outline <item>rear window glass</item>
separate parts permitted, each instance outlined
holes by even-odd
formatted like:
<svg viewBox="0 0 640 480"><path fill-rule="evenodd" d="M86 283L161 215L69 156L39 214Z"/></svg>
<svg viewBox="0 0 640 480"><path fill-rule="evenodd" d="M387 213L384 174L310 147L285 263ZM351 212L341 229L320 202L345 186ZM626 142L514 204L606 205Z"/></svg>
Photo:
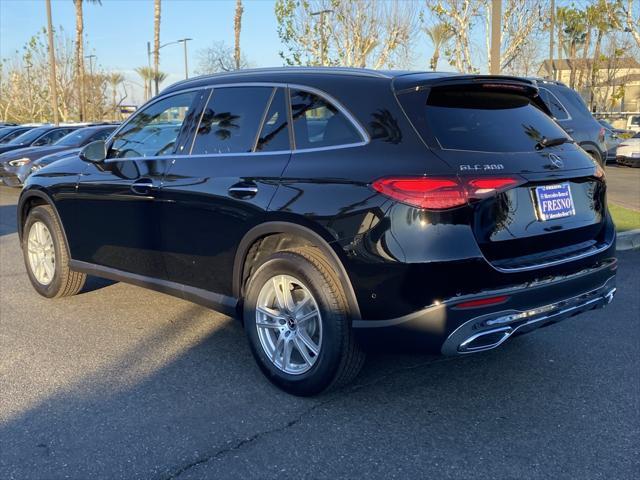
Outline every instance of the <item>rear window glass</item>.
<svg viewBox="0 0 640 480"><path fill-rule="evenodd" d="M530 102L527 97L511 93L493 92L448 87L432 89L425 103L424 95L404 94L399 97L413 123L429 144L433 136L442 149L487 152L528 152L534 150L537 143L544 137L551 138L566 137L566 133L550 118Z"/></svg>
<svg viewBox="0 0 640 480"><path fill-rule="evenodd" d="M232 87L228 88L215 88L202 115L191 154L216 154L252 152L267 104L273 93L273 87Z"/></svg>
<svg viewBox="0 0 640 480"><path fill-rule="evenodd" d="M554 117L558 120L567 120L570 116L565 108L559 100L553 93L548 90L544 88L540 88L539 92L540 96L551 112Z"/></svg>
<svg viewBox="0 0 640 480"><path fill-rule="evenodd" d="M291 107L294 130L296 149L303 149L347 145L361 142L363 139L356 128L348 118L332 104L316 94L300 90L291 90Z"/></svg>

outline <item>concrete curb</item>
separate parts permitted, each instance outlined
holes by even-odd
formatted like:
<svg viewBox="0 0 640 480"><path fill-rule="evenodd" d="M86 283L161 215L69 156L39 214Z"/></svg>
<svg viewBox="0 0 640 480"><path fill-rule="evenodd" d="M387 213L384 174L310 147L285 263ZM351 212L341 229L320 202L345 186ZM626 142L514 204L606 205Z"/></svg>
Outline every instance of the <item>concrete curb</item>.
<svg viewBox="0 0 640 480"><path fill-rule="evenodd" d="M621 251L635 249L640 249L640 229L633 230L622 232L617 234L617 239L616 250Z"/></svg>

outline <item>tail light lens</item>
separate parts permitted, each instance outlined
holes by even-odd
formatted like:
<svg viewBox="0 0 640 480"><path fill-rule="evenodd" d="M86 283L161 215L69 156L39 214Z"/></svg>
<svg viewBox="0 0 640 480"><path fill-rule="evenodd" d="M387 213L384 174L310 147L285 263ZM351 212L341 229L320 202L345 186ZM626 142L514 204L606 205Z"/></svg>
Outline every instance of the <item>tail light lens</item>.
<svg viewBox="0 0 640 480"><path fill-rule="evenodd" d="M479 200L509 189L525 182L523 178L509 176L507 177L482 177L472 178L442 177L388 177L377 180L371 185L374 189L384 195L401 202L419 208L433 210L442 210L461 206L470 201Z"/></svg>

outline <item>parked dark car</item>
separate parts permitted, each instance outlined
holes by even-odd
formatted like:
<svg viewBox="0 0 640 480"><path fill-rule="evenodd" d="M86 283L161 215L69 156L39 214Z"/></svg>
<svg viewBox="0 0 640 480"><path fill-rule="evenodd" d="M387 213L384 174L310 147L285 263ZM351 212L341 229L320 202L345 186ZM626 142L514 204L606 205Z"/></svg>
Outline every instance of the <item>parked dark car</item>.
<svg viewBox="0 0 640 480"><path fill-rule="evenodd" d="M0 129L0 147L17 137L30 130L35 127L25 126L10 126L8 127L4 127Z"/></svg>
<svg viewBox="0 0 640 480"><path fill-rule="evenodd" d="M30 168L31 174L57 161L76 155L80 152L81 148L75 148L73 149L65 150L55 153L47 155L33 162Z"/></svg>
<svg viewBox="0 0 640 480"><path fill-rule="evenodd" d="M116 126L110 125L92 126L78 129L71 132L64 136L53 144L46 146L34 146L23 148L0 154L0 175L5 185L17 187L22 185L24 181L31 173L31 168L34 162L41 158L51 154L66 150L78 148L97 140L104 140L115 130Z"/></svg>
<svg viewBox="0 0 640 480"><path fill-rule="evenodd" d="M28 177L18 203L19 232L29 277L39 294L53 298L79 293L88 274L121 280L188 299L242 319L254 357L265 375L278 386L294 394L311 395L353 379L364 361L363 347L390 346L438 351L448 355L462 355L496 348L511 337L610 303L616 290L615 230L606 206L604 170L549 117L535 82L511 77L378 71L336 68L280 68L247 71L195 78L171 86L130 117L107 141L88 144L77 157L57 161Z"/></svg>
<svg viewBox="0 0 640 480"><path fill-rule="evenodd" d="M552 116L565 131L588 153L603 166L607 158L606 132L604 127L594 118L581 96L575 91L561 82L541 79L535 79L539 88L540 96L551 112Z"/></svg>
<svg viewBox="0 0 640 480"><path fill-rule="evenodd" d="M33 128L18 136L9 142L0 145L0 154L30 146L39 147L53 144L67 134L81 127L79 126L42 126Z"/></svg>

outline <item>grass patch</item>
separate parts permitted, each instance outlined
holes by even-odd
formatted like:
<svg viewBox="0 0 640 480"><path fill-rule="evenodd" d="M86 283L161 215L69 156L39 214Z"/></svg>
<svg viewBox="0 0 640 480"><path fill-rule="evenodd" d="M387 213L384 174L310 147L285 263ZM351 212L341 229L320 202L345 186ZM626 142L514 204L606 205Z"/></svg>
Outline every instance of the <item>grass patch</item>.
<svg viewBox="0 0 640 480"><path fill-rule="evenodd" d="M640 229L640 211L625 208L615 204L609 203L609 209L618 232L627 231L629 230Z"/></svg>

